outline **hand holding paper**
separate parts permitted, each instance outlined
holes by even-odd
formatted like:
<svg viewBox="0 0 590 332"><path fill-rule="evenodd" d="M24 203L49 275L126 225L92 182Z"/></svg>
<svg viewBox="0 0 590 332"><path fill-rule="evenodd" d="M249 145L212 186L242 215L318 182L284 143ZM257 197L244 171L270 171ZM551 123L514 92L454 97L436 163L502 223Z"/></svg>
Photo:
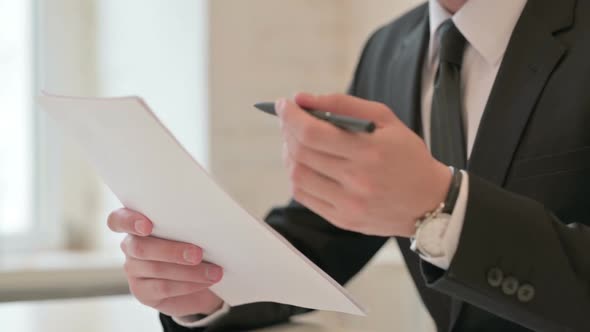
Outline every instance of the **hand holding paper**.
<svg viewBox="0 0 590 332"><path fill-rule="evenodd" d="M363 310L348 295L345 290L298 251L286 240L265 223L255 219L225 193L173 137L139 98L134 97L102 99L71 98L45 95L39 98L39 103L81 146L99 174L126 207L142 213L154 223L152 234L158 238L193 244L203 249L203 260L222 266L225 272L221 281L211 286L210 290L231 306L262 301L277 302L315 309L338 311L354 314L363 314Z"/></svg>
<svg viewBox="0 0 590 332"><path fill-rule="evenodd" d="M113 231L128 234L121 244L121 248L126 255L125 269L131 292L140 302L170 316L179 317L196 314L211 314L222 306L223 301L208 288L222 279L223 271L221 267L202 261L203 250L195 245L150 237L154 225L144 216L137 212L122 208L110 213L108 220L108 226Z"/></svg>

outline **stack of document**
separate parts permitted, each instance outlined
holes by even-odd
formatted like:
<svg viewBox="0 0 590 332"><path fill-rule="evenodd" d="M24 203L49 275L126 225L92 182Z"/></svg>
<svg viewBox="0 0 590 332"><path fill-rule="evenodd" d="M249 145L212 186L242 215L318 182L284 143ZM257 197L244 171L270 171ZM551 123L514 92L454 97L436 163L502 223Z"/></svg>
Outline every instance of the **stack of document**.
<svg viewBox="0 0 590 332"><path fill-rule="evenodd" d="M314 309L335 311L363 315L364 311L341 286L309 260L269 226L251 215L227 194L192 157L163 125L143 101L137 97L107 98L83 98L43 95L38 98L39 104L82 149L100 176L127 208L141 212L154 222L153 235L161 238L191 243L203 248L205 260L224 267L224 279L211 289L231 306L260 301L276 302Z"/></svg>

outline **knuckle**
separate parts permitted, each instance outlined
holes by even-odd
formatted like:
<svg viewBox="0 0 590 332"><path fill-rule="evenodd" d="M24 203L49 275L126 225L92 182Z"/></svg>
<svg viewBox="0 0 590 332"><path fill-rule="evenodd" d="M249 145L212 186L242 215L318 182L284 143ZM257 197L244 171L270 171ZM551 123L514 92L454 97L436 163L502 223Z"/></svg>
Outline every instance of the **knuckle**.
<svg viewBox="0 0 590 332"><path fill-rule="evenodd" d="M389 107L385 104L381 102L375 102L375 107L379 109L379 111L385 112L389 112Z"/></svg>
<svg viewBox="0 0 590 332"><path fill-rule="evenodd" d="M379 120L385 123L392 123L396 122L397 117L395 116L394 112L392 112L391 108L385 104L377 101L376 106L376 110L377 110L379 114L378 115Z"/></svg>
<svg viewBox="0 0 590 332"><path fill-rule="evenodd" d="M382 114L392 113L389 107L385 104L381 102L371 101L373 102L370 102L371 107L379 113Z"/></svg>

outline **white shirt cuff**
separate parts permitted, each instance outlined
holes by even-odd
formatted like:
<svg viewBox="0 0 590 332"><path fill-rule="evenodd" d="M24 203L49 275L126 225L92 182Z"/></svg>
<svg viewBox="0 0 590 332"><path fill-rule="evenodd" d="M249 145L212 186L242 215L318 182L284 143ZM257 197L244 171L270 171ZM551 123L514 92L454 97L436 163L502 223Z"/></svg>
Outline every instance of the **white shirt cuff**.
<svg viewBox="0 0 590 332"><path fill-rule="evenodd" d="M421 255L421 259L442 269L447 270L449 267L457 249L464 221L468 198L468 192L469 188L468 183L468 174L462 170L462 179L459 194L452 213L443 236L440 238L432 239L436 241L442 241L442 247L444 250L444 255L436 257L426 257Z"/></svg>
<svg viewBox="0 0 590 332"><path fill-rule="evenodd" d="M179 317L172 317L173 321L180 325L184 327L190 328L199 327L205 327L212 323L223 316L229 312L230 308L228 304L224 303L222 307L218 310L211 314L205 317L200 319L201 315L190 315Z"/></svg>

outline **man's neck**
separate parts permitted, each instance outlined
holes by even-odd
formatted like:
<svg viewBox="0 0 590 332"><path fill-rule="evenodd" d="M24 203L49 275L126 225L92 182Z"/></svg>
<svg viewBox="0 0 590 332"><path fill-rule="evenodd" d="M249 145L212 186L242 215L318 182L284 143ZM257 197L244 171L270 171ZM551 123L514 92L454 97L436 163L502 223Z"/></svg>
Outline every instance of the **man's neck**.
<svg viewBox="0 0 590 332"><path fill-rule="evenodd" d="M450 13L453 14L457 12L468 0L438 0L441 5Z"/></svg>

